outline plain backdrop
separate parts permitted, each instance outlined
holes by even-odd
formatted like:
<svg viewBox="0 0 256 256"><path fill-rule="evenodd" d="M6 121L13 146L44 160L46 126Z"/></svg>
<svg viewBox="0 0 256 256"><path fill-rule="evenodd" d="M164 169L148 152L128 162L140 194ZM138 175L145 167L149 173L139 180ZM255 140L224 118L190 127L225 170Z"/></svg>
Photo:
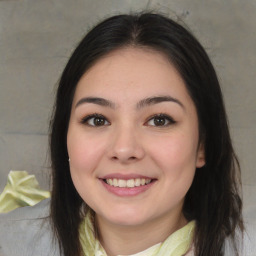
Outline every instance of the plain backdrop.
<svg viewBox="0 0 256 256"><path fill-rule="evenodd" d="M78 42L86 32L99 21L111 15L132 11L153 10L162 12L177 20L181 20L194 34L205 47L215 66L219 77L224 95L234 145L241 164L245 198L245 204L250 214L255 218L256 156L256 87L255 83L256 63L256 0L177 0L71 0L0 0L0 192L4 187L9 170L26 170L30 173L35 174L41 186L45 189L49 189L49 162L47 158L48 150L48 123L50 119L56 85L65 64Z"/></svg>

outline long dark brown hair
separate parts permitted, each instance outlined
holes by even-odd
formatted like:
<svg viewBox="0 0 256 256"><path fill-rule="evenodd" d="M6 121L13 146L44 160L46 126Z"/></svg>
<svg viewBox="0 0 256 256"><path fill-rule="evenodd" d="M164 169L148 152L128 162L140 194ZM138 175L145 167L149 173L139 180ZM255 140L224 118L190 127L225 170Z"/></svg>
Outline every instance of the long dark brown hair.
<svg viewBox="0 0 256 256"><path fill-rule="evenodd" d="M159 14L147 13L127 15L119 15L106 19L95 27L82 39L69 60L60 79L50 130L50 142L52 166L52 176L53 180L51 206L51 215L52 227L57 238L61 249L65 256L78 256L82 255L78 229L82 219L81 208L84 203L82 199L78 194L71 180L67 149L67 133L73 97L78 82L84 73L102 57L114 50L127 46L151 48L165 54L184 80L187 89L196 107L199 120L200 141L204 143L206 164L203 168L197 169L193 183L186 196L183 211L188 220L195 219L197 224L194 240L195 256L224 256L225 242L228 238L233 244L234 252L238 255L236 247L236 231L243 231L243 222L241 212L242 205L240 193L240 172L239 165L232 146L222 95L216 73L207 54L201 45L189 31L174 21Z"/></svg>

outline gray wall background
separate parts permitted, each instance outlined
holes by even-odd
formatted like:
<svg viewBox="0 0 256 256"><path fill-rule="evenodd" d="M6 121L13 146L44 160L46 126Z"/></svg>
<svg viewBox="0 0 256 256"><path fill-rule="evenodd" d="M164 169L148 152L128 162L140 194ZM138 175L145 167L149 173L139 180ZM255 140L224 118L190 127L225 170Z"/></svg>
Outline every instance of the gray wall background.
<svg viewBox="0 0 256 256"><path fill-rule="evenodd" d="M233 141L241 163L246 205L251 208L255 203L256 174L255 170L256 134L256 87L255 83L256 51L256 0L177 0L75 0L0 0L0 192L4 187L9 170L25 170L35 174L43 188L49 188L49 164L47 159L48 143L47 131L57 82L64 66L77 43L90 27L100 20L113 14L150 9L161 11L173 17L179 16L190 28L207 50L217 70L221 83L225 99Z"/></svg>

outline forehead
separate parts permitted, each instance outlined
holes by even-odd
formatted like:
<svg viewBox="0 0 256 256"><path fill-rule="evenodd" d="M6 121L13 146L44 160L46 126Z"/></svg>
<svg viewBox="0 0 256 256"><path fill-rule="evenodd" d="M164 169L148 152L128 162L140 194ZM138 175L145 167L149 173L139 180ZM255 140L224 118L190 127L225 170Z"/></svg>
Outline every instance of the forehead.
<svg viewBox="0 0 256 256"><path fill-rule="evenodd" d="M82 77L78 83L75 94L74 101L78 101L80 97L91 96L97 96L104 97L118 101L118 97L122 94L122 100L129 99L139 100L139 97L145 97L170 94L175 97L182 97L191 100L187 92L187 90L182 78L176 69L164 54L157 51L146 48L138 48L130 47L116 50L98 60Z"/></svg>

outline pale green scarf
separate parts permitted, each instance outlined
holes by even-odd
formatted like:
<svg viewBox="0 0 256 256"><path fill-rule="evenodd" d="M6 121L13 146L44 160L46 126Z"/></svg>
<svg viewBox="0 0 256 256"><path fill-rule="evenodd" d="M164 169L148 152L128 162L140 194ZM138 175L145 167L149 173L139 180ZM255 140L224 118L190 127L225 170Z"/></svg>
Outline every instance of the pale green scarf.
<svg viewBox="0 0 256 256"><path fill-rule="evenodd" d="M36 204L42 200L50 197L50 191L41 190L37 181L34 175L30 175L25 171L10 171L8 175L7 183L4 189L0 195L0 213L5 213L15 209L19 207L28 206L32 206Z"/></svg>
<svg viewBox="0 0 256 256"><path fill-rule="evenodd" d="M195 225L195 221L190 221L187 225L173 233L162 243L158 246L152 247L152 250L146 250L145 252L137 255L160 256L181 256L185 254L191 247L194 231ZM80 239L83 249L84 255L89 256L107 256L106 252L97 239L95 239L92 214L89 211L84 220L80 226ZM147 254L146 251L150 251Z"/></svg>

